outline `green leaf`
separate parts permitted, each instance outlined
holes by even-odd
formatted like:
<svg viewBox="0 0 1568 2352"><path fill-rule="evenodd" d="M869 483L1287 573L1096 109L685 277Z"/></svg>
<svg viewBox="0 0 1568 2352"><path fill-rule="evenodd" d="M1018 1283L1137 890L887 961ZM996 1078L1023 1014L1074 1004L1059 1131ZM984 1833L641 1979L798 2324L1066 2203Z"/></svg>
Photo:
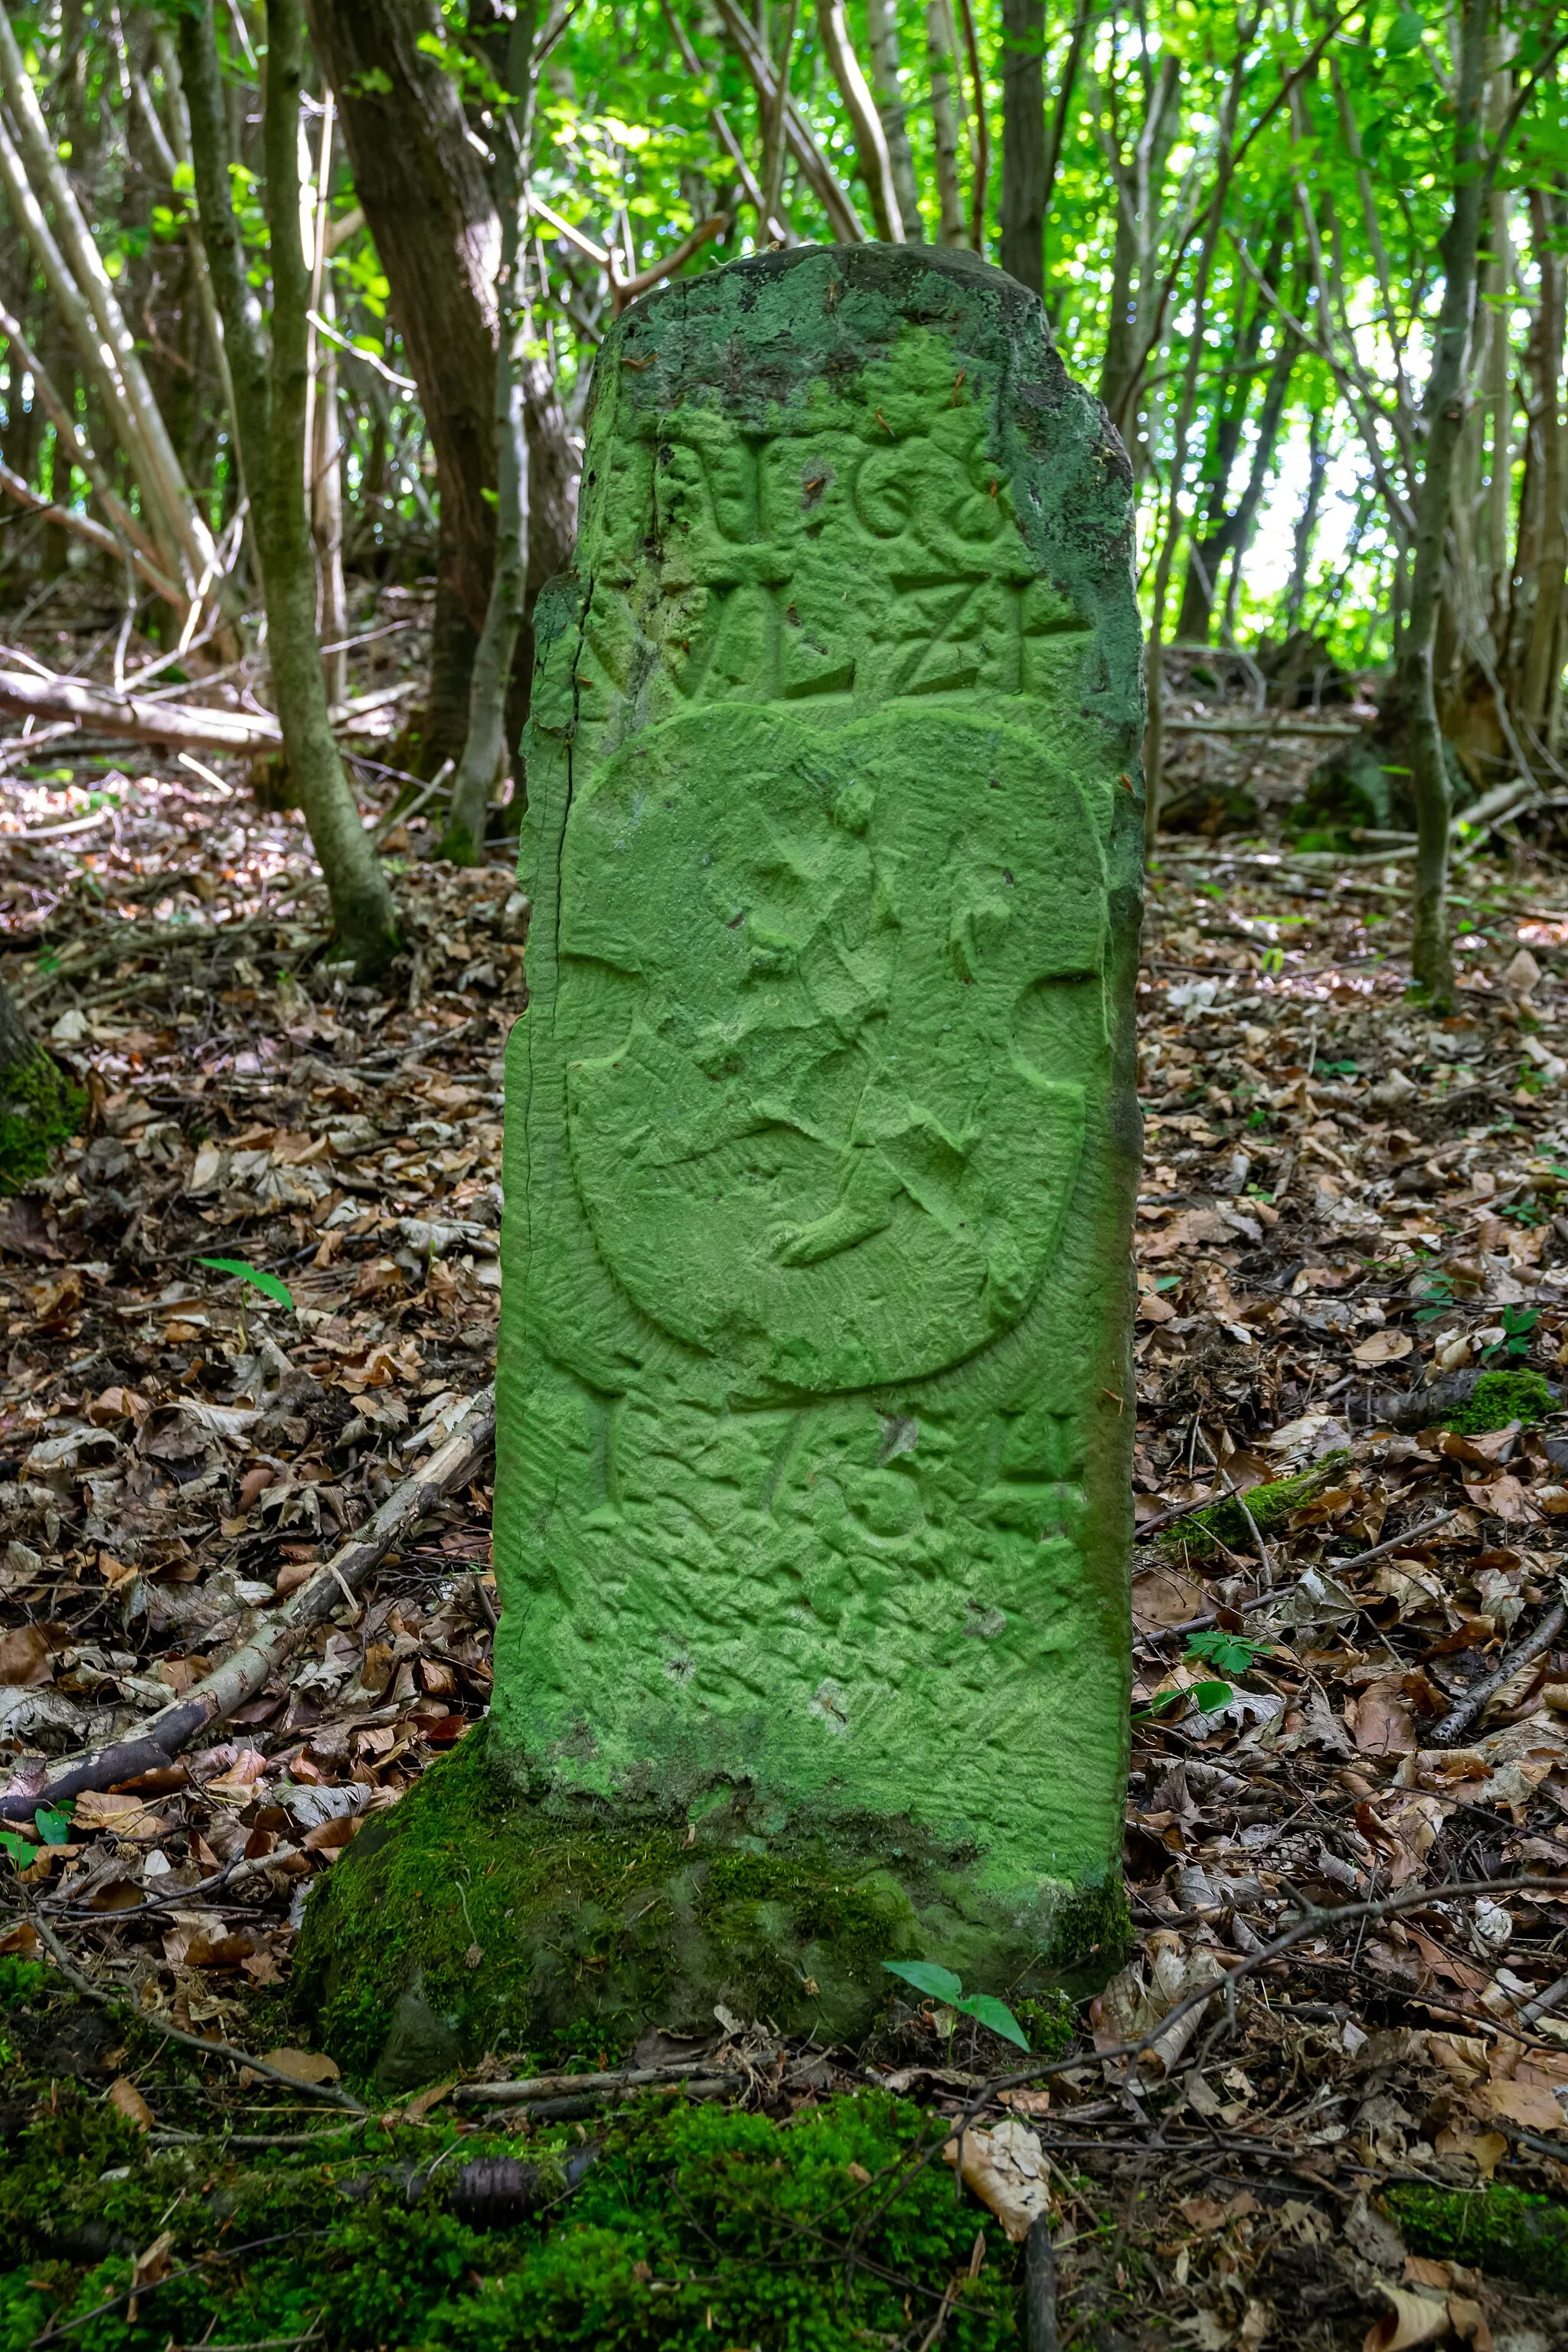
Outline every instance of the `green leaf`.
<svg viewBox="0 0 1568 2352"><path fill-rule="evenodd" d="M1384 56L1394 58L1407 54L1420 46L1426 32L1425 20L1420 11L1415 9L1405 9L1397 16L1384 46Z"/></svg>
<svg viewBox="0 0 1568 2352"><path fill-rule="evenodd" d="M1030 2047L1029 2041L1010 2009L997 1998L983 1994L976 1994L955 2001L953 2005L960 2012L973 2017L994 2032L1028 2053Z"/></svg>
<svg viewBox="0 0 1568 2352"><path fill-rule="evenodd" d="M37 1857L37 1852L30 1843L15 1832L0 1832L0 1844L18 1872L31 1866Z"/></svg>
<svg viewBox="0 0 1568 2352"><path fill-rule="evenodd" d="M39 1806L35 1813L35 1824L44 1843L50 1846L59 1846L68 1843L70 1832L71 1816L74 1810L74 1800L67 1800L60 1807Z"/></svg>
<svg viewBox="0 0 1568 2352"><path fill-rule="evenodd" d="M294 1307L293 1298L286 1285L275 1275L264 1269L259 1269L244 1261L214 1257L197 1260L200 1265L228 1275L238 1280L252 1285L265 1296L291 1311Z"/></svg>
<svg viewBox="0 0 1568 2352"><path fill-rule="evenodd" d="M1186 1654L1188 1658L1204 1660L1225 1674L1244 1674L1253 1665L1259 1645L1218 1628L1194 1633L1189 1640Z"/></svg>
<svg viewBox="0 0 1568 2352"><path fill-rule="evenodd" d="M922 1961L906 1962L883 1961L884 1969L907 1981L923 1994L955 2007L960 2005L963 1990L960 1978L939 1964Z"/></svg>
<svg viewBox="0 0 1568 2352"><path fill-rule="evenodd" d="M1201 1713L1210 1713L1228 1704L1235 1695L1232 1686L1225 1681L1203 1682L1192 1687L1190 1694Z"/></svg>

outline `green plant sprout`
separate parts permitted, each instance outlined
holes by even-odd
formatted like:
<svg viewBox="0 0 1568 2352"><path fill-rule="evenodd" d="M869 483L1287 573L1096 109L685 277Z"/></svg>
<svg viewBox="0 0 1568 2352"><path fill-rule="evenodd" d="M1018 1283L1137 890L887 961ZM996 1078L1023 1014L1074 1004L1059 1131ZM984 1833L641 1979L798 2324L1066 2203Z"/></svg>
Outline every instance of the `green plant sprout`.
<svg viewBox="0 0 1568 2352"><path fill-rule="evenodd" d="M239 1281L252 1286L271 1300L292 1312L295 1305L291 1293L279 1277L267 1270L258 1268L245 1261L217 1257L205 1258L196 1261L202 1265L228 1275Z"/></svg>
<svg viewBox="0 0 1568 2352"><path fill-rule="evenodd" d="M945 2033L950 2052L957 2015L966 2015L1027 2053L1031 2044L1010 2008L995 1997L983 1994L963 1995L961 1978L940 1964L924 1961L883 1961L883 1967L942 2006L951 2016Z"/></svg>
<svg viewBox="0 0 1568 2352"><path fill-rule="evenodd" d="M74 1800L68 1799L61 1806L40 1805L36 1811L35 1825L41 1845L46 1848L61 1846L68 1842ZM18 1874L37 1861L38 1849L16 1831L0 1831L0 1844Z"/></svg>
<svg viewBox="0 0 1568 2352"><path fill-rule="evenodd" d="M1501 1310L1502 1339L1483 1349L1483 1360L1489 1362L1500 1356L1509 1362L1517 1362L1528 1357L1532 1335L1539 1321L1539 1310L1506 1304Z"/></svg>
<svg viewBox="0 0 1568 2352"><path fill-rule="evenodd" d="M1250 1670L1264 1645L1215 1627L1197 1632L1190 1637L1184 1659L1208 1664L1228 1675L1240 1675ZM1215 1679L1164 1693L1150 1707L1135 1712L1133 1721L1149 1720L1180 1698L1193 1697L1201 1712L1209 1713L1228 1704L1236 1693L1230 1681Z"/></svg>
<svg viewBox="0 0 1568 2352"><path fill-rule="evenodd" d="M1452 1278L1446 1274L1436 1273L1424 1278L1422 1291L1423 1304L1415 1310L1415 1320L1420 1323L1429 1322L1451 1311L1456 1304Z"/></svg>
<svg viewBox="0 0 1568 2352"><path fill-rule="evenodd" d="M241 1284L252 1286L265 1297L293 1313L295 1304L291 1293L279 1277L266 1269L260 1269L245 1261L231 1258L204 1257L196 1262L203 1266L228 1275ZM249 1346L246 1330L242 1293L239 1318L239 1339L242 1349Z"/></svg>

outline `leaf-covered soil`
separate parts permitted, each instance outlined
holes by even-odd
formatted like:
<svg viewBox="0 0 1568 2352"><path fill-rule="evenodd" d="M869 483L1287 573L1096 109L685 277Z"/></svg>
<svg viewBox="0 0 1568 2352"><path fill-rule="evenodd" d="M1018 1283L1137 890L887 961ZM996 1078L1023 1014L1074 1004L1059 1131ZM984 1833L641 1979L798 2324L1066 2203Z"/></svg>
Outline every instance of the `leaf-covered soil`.
<svg viewBox="0 0 1568 2352"><path fill-rule="evenodd" d="M1037 2074L1006 2095L1050 2190L1064 2344L1232 2346L1568 2342L1568 2005L1542 2004L1568 1969L1568 1634L1551 1631L1568 1516L1567 880L1521 846L1461 866L1461 1013L1438 1022L1406 998L1407 864L1345 864L1191 835L1169 844L1152 887L1141 1007L1147 1160L1139 1213L1137 1682L1126 1855L1137 1955L1091 2009L1029 2017ZM484 1715L494 1613L486 1487L479 1483L416 1528L287 1676L173 1767L19 1832L0 1908L0 2202L8 2221L5 2345L605 2343L976 2346L1023 2340L1022 2255L940 2155L949 2119L1002 2120L992 2084L1030 2063L991 2033L890 1988L885 2031L858 2054L781 2045L763 2020L715 2021L712 2094L498 2126L445 2095L352 2115L289 1992L290 1949L310 1891L361 1826ZM327 960L323 903L297 818L260 809L237 767L26 754L7 740L1 971L90 1104L55 1171L0 1209L0 1761L14 1782L68 1749L132 1728L246 1635L390 1489L493 1370L502 1045L523 1003L522 919L504 849L472 874L432 863L422 817L387 834L410 950L374 990ZM166 2039L151 2019L256 2053L298 2052L294 2089ZM1443 1719L1540 1626L1549 1634L1455 1734ZM277 1276L292 1306L201 1262L216 1256ZM563 2054L498 2050L481 2074L526 2074ZM514 2167L489 2203L470 2185L490 2156ZM110 2006L73 1990L39 1925ZM400 789L384 742L367 806ZM87 831L18 839L104 809Z"/></svg>

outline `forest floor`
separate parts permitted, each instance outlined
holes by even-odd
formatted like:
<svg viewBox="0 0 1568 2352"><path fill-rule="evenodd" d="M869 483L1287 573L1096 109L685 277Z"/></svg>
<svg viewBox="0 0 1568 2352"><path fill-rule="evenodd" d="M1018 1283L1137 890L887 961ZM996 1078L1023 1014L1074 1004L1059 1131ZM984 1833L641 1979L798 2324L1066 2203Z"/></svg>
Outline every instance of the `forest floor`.
<svg viewBox="0 0 1568 2352"><path fill-rule="evenodd" d="M359 2107L289 2003L289 1949L310 1887L360 1828L484 1716L496 1604L484 1482L424 1517L287 1675L176 1765L12 1837L0 1915L1 2347L487 2344L981 2347L1025 2340L1022 2251L939 2159L952 2116L1003 2129L1052 2191L1062 2344L1232 2346L1568 2345L1568 2024L1541 1995L1568 1984L1568 1639L1558 1605L1568 1478L1568 866L1523 849L1461 867L1461 1013L1437 1022L1406 996L1407 866L1324 866L1251 845L1175 840L1152 880L1140 1003L1147 1154L1140 1202L1135 1711L1126 1851L1135 1957L1003 2106L986 2086L1024 2063L983 2030L897 2005L875 2056L785 2047L748 2020L713 2037L718 2095L481 2126L452 2090ZM57 752L27 769L12 737L1 830L4 977L89 1094L87 1124L50 1175L0 1209L0 1757L13 1770L134 1725L248 1633L441 1438L494 1368L502 1045L524 996L509 856L469 874L435 863L419 818L386 839L411 950L375 988L322 963L324 904L298 819L260 810L236 767ZM272 2060L284 2084L169 2040L160 2022ZM1457 1734L1443 1717L1517 1652L1521 1658ZM202 1263L217 1256L279 1277L289 1306ZM420 614L408 608L396 658L417 663ZM527 2073L530 2053L504 2052L479 2077Z"/></svg>

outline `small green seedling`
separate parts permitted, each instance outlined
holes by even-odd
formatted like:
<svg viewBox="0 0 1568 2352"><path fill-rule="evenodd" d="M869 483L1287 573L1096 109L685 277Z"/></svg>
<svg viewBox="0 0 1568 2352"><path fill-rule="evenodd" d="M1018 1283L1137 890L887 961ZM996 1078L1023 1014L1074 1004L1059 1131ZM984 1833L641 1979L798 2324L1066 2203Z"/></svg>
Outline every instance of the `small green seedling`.
<svg viewBox="0 0 1568 2352"><path fill-rule="evenodd" d="M1422 1303L1415 1311L1415 1321L1426 1323L1438 1318L1451 1311L1456 1304L1452 1278L1446 1274L1435 1274L1424 1278L1421 1292Z"/></svg>
<svg viewBox="0 0 1568 2352"><path fill-rule="evenodd" d="M939 1964L922 1961L902 1962L884 1961L883 1967L954 2015L966 2015L1028 2053L1030 2042L1011 2010L997 1998L982 1994L964 1995L960 1977ZM952 2025L948 2026L948 2041L951 2048Z"/></svg>
<svg viewBox="0 0 1568 2352"><path fill-rule="evenodd" d="M1501 1309L1502 1339L1483 1350L1484 1360L1489 1361L1500 1356L1508 1362L1520 1361L1529 1356L1532 1335L1539 1321L1539 1310L1510 1305Z"/></svg>
<svg viewBox="0 0 1568 2352"><path fill-rule="evenodd" d="M1252 1667L1262 1645L1217 1627L1195 1633L1190 1637L1185 1654L1188 1659L1205 1662L1226 1675L1242 1675Z"/></svg>
<svg viewBox="0 0 1568 2352"><path fill-rule="evenodd" d="M1194 1633L1189 1639L1184 1659L1206 1663L1226 1675L1241 1675L1251 1669L1263 1645L1215 1627ZM1228 1704L1236 1694L1228 1680L1203 1681L1185 1689L1173 1690L1158 1698L1151 1707L1134 1713L1133 1721L1148 1720L1181 1698L1192 1697L1201 1713L1209 1713Z"/></svg>
<svg viewBox="0 0 1568 2352"><path fill-rule="evenodd" d="M201 1265L228 1275L243 1285L252 1286L265 1297L291 1312L295 1309L292 1295L279 1277L267 1270L258 1268L245 1261L227 1258L211 1257L197 1260ZM239 1318L239 1339L242 1349L248 1346L242 1302Z"/></svg>
<svg viewBox="0 0 1568 2352"><path fill-rule="evenodd" d="M43 1847L60 1847L68 1842L74 1800L68 1800L59 1807L39 1806L36 1811L34 1825ZM0 1832L0 1844L18 1872L31 1866L37 1859L38 1848L17 1832Z"/></svg>
<svg viewBox="0 0 1568 2352"><path fill-rule="evenodd" d="M275 1303L293 1312L294 1301L291 1293L279 1277L267 1270L258 1268L247 1262L234 1259L214 1257L198 1259L199 1265L230 1276L239 1281L253 1286Z"/></svg>

